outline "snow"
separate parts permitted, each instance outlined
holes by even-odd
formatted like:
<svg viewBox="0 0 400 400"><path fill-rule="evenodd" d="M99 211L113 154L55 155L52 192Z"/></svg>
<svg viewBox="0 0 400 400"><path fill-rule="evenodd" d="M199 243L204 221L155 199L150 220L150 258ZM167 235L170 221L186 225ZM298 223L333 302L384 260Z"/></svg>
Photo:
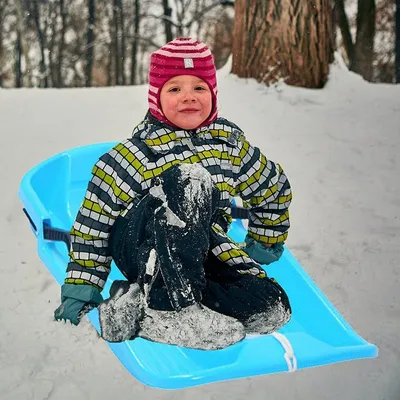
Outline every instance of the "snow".
<svg viewBox="0 0 400 400"><path fill-rule="evenodd" d="M116 292L114 296L100 304L98 308L99 312L99 317L101 329L101 334L104 339L111 342L119 342L128 340L136 334L139 328L139 321L142 315L143 301L143 297L138 284L134 283L129 286L129 288L120 287Z"/></svg>
<svg viewBox="0 0 400 400"><path fill-rule="evenodd" d="M285 307L281 301L277 301L268 313L264 312L256 314L250 317L245 326L249 336L256 335L257 333L262 334L269 334L274 332L285 324L289 321L291 316L289 310Z"/></svg>
<svg viewBox="0 0 400 400"><path fill-rule="evenodd" d="M144 286L144 300L146 304L147 304L149 292L151 285L155 279L156 277L155 273L157 272L158 275L159 269L156 270L157 254L155 250L156 249L151 249L150 253L149 258L146 265L146 274L151 276L152 278L150 283L145 283Z"/></svg>
<svg viewBox="0 0 400 400"><path fill-rule="evenodd" d="M124 140L147 110L147 86L92 89L46 89L0 90L0 131L2 143L1 165L3 188L1 199L0 259L1 263L0 298L0 391L2 400L47 399L131 399L217 399L222 391L228 399L295 399L398 400L400 395L399 369L400 365L400 276L398 267L400 255L400 87L395 85L370 84L346 70L338 59L332 69L329 84L322 90L299 89L280 84L271 88L229 75L230 65L219 71L220 114L232 120L242 128L250 141L259 146L268 157L281 163L293 186L294 198L291 210L292 226L287 244L314 280L354 328L365 338L380 348L379 358L304 370L291 375L279 374L220 383L176 392L162 391L144 386L129 375L86 319L77 327L53 321L53 311L59 305L60 289L38 258L35 241L17 196L20 178L35 164L56 153L69 148L94 142Z"/></svg>
<svg viewBox="0 0 400 400"><path fill-rule="evenodd" d="M154 186L150 188L149 193L154 197L159 199L163 201L163 204L157 208L154 212L158 212L163 206L165 209L165 213L167 220L167 224L178 227L183 228L186 226L186 223L179 218L170 208L168 205L168 201L166 197L166 195L162 187L160 186Z"/></svg>
<svg viewBox="0 0 400 400"><path fill-rule="evenodd" d="M184 308L180 312L155 310L151 308L144 307L144 317L140 324L139 336L157 342L177 345L189 348L208 350L215 350L227 347L244 339L245 335L245 328L239 321L231 317L216 312L202 305L197 304L193 304Z"/></svg>
<svg viewBox="0 0 400 400"><path fill-rule="evenodd" d="M204 208L205 203L211 198L212 189L213 183L211 175L206 169L198 164L183 164L179 166L181 174L180 179L182 183L189 179L190 179L190 183L185 186L184 193L183 211L189 220L191 220L193 224L197 224L200 216L199 214L199 210ZM193 215L193 210L196 213Z"/></svg>

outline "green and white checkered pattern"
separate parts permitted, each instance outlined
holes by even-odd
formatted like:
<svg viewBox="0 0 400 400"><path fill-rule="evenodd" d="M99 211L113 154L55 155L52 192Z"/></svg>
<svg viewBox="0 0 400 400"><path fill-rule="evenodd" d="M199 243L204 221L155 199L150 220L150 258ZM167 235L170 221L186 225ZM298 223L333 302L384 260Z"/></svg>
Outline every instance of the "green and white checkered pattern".
<svg viewBox="0 0 400 400"><path fill-rule="evenodd" d="M104 285L110 270L111 258L108 246L108 239L115 219L122 213L134 206L148 191L154 178L175 164L182 163L199 163L210 172L214 182L220 191L219 209L227 221L231 222L230 205L234 196L240 196L245 207L249 209L249 235L258 241L272 244L285 241L290 224L288 209L292 196L290 185L280 165L268 160L257 147L253 147L245 138L243 132L234 124L222 118L218 118L215 122L196 131L187 131L170 128L146 119L135 128L132 137L120 143L101 157L92 170L92 177L71 232L72 251L70 253L71 261L68 265L66 283L91 284L101 289ZM241 273L263 274L262 269L216 225L212 228L221 236L221 243L211 250L214 255L231 267L237 266ZM247 264L249 268L243 269L243 264Z"/></svg>

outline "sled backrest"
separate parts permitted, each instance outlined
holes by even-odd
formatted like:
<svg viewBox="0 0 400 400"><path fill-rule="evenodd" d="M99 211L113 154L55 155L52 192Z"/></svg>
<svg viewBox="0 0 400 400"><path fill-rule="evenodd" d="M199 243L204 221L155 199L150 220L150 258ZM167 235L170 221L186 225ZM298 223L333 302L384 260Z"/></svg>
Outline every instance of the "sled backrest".
<svg viewBox="0 0 400 400"><path fill-rule="evenodd" d="M115 144L110 142L80 147L55 155L33 168L23 179L21 183L20 193L36 233L40 231L42 224L46 223L56 228L69 230L77 213L84 196L93 166L102 154L108 151Z"/></svg>

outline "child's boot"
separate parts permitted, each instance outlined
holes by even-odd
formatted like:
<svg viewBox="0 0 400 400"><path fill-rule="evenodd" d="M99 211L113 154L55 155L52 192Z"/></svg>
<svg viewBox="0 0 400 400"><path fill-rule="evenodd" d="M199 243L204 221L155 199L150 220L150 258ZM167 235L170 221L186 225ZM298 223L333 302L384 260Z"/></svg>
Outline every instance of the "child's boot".
<svg viewBox="0 0 400 400"><path fill-rule="evenodd" d="M289 321L291 317L291 312L282 302L278 302L272 307L268 311L264 312L257 313L249 317L244 323L245 328L247 334L269 334L279 329Z"/></svg>
<svg viewBox="0 0 400 400"><path fill-rule="evenodd" d="M181 346L183 347L207 350L212 350L221 349L240 341L245 337L245 332L244 327L238 320L216 312L200 304L196 303L179 311L161 311L145 307L143 320L140 323L140 329L138 336L157 342Z"/></svg>
<svg viewBox="0 0 400 400"><path fill-rule="evenodd" d="M110 289L110 298L101 303L98 308L99 314L101 333L102 338L110 342L121 342L130 339L136 335L139 328L139 320L142 316L143 312L143 297L138 283L130 284L126 281L114 281Z"/></svg>

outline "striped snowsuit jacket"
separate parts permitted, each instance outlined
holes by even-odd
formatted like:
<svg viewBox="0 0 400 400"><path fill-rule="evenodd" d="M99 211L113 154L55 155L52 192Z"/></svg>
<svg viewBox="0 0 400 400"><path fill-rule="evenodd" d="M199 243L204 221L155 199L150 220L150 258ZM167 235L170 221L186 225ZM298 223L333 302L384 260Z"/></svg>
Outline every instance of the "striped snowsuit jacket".
<svg viewBox="0 0 400 400"><path fill-rule="evenodd" d="M147 194L155 177L173 165L180 163L199 163L209 171L215 184L220 191L219 210L228 226L232 219L230 215L230 207L233 197L238 196L242 199L244 206L249 209L248 235L258 241L271 244L285 241L289 227L289 216L288 209L292 196L288 180L280 165L268 160L257 147L251 146L240 129L234 124L223 118L216 119L214 123L193 131L175 129L159 122L149 116L134 129L132 137L118 144L100 158L93 168L92 175L83 201L71 230L71 250L65 283L82 284L90 284L101 290L109 274L112 260L108 245L110 232L117 217L124 214ZM231 267L238 266L238 272L263 276L264 270L255 262L227 236L220 224L214 223L212 229L217 232L220 239L219 244L210 250L217 257Z"/></svg>

